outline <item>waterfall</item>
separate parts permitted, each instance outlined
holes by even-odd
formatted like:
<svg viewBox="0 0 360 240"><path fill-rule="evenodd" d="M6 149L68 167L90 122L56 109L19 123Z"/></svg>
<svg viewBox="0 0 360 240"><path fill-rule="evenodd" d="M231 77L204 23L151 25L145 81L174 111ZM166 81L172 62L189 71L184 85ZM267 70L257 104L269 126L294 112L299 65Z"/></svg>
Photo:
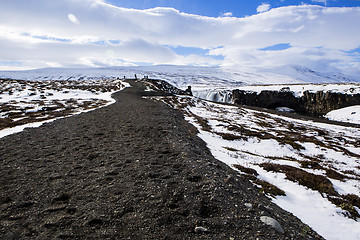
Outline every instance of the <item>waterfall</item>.
<svg viewBox="0 0 360 240"><path fill-rule="evenodd" d="M199 91L193 91L193 95L199 98L215 102L228 103L233 103L232 95L232 91L230 90L203 90Z"/></svg>

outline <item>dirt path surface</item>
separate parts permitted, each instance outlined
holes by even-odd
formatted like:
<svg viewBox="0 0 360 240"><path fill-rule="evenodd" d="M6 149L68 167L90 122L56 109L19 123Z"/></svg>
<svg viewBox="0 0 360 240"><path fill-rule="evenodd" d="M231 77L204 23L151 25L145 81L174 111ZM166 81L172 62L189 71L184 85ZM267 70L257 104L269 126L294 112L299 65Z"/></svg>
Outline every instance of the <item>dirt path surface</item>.
<svg viewBox="0 0 360 240"><path fill-rule="evenodd" d="M142 94L138 83L130 82L134 86L114 94L117 103L94 111L59 120L0 139L0 239L228 239L322 239L319 236L293 216L273 204L258 191L252 184L222 163L213 158L203 141L196 136L196 130L184 120L182 114L163 104L142 98ZM276 219L281 226L284 232L276 224L272 219ZM275 228L264 223L273 224Z"/></svg>

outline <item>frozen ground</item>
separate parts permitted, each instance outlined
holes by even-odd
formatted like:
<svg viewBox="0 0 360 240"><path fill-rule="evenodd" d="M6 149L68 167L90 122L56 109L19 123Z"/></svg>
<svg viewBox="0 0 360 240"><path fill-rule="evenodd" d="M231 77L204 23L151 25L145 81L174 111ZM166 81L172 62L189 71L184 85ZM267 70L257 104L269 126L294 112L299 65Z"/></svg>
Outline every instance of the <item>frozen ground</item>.
<svg viewBox="0 0 360 240"><path fill-rule="evenodd" d="M357 106L353 106L340 109L332 111L325 115L325 117L331 120L354 123L359 124L360 124L360 107L358 104Z"/></svg>
<svg viewBox="0 0 360 240"><path fill-rule="evenodd" d="M188 120L198 128L200 137L205 141L215 157L242 173L246 175L268 195L273 197L273 201L283 208L291 212L327 239L360 239L360 132L358 128L344 127L289 118L242 108L217 104L191 97L163 97L162 101L182 111Z"/></svg>
<svg viewBox="0 0 360 240"><path fill-rule="evenodd" d="M127 84L115 78L104 79L100 78L99 79L70 81L72 80L27 80L29 81L22 80L0 79L0 137L21 131L26 127L36 127L47 121L51 121L59 117L63 117L90 110L113 103L115 101L110 97L113 92L123 89Z"/></svg>

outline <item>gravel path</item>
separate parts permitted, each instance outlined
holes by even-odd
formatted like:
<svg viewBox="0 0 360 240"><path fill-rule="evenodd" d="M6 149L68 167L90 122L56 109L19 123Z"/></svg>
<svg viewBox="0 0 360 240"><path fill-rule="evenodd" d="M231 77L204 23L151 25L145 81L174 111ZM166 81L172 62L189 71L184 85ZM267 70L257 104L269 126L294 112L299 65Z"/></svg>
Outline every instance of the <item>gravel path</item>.
<svg viewBox="0 0 360 240"><path fill-rule="evenodd" d="M143 94L139 83L130 82L133 86L115 94L116 103L98 110L62 119L0 139L0 239L228 239L322 239L319 236L293 216L273 204L256 189L252 184L222 163L213 158L203 141L196 136L196 129L185 121L181 113L170 108L164 104L142 98Z"/></svg>

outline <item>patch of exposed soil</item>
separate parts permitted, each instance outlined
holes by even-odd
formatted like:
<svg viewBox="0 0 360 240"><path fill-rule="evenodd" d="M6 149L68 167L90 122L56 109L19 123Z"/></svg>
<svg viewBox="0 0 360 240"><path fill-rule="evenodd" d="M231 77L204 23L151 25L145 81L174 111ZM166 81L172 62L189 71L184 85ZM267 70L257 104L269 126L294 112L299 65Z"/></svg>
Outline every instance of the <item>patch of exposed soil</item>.
<svg viewBox="0 0 360 240"><path fill-rule="evenodd" d="M275 205L244 177L217 160L211 155L204 142L197 137L193 127L185 121L180 111L174 110L162 103L142 98L144 87L131 81L133 86L113 95L117 101L115 104L90 112L59 120L0 139L0 239L228 239L322 239L298 219ZM262 215L277 219L285 233L264 224L261 220Z"/></svg>

